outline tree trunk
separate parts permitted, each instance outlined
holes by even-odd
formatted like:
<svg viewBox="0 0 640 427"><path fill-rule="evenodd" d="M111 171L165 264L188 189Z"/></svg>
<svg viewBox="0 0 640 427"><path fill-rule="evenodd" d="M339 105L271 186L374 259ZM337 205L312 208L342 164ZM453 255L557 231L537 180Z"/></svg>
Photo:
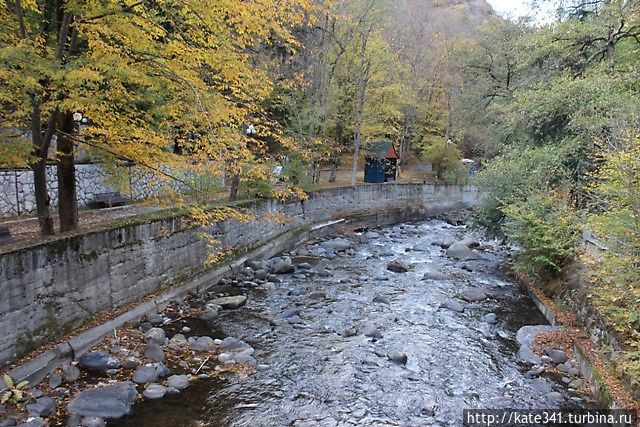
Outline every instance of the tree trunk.
<svg viewBox="0 0 640 427"><path fill-rule="evenodd" d="M232 176L230 187L230 193L229 200L232 201L236 201L238 196L238 192L240 181L240 176L236 174Z"/></svg>
<svg viewBox="0 0 640 427"><path fill-rule="evenodd" d="M40 159L32 165L32 168L34 176L34 188L36 203L36 208L41 236L49 236L54 234L53 220L50 213L50 199L47 191L46 168L46 159Z"/></svg>
<svg viewBox="0 0 640 427"><path fill-rule="evenodd" d="M336 182L337 178L337 171L338 165L340 160L338 156L333 156L331 160L331 171L330 175L329 180L330 183Z"/></svg>
<svg viewBox="0 0 640 427"><path fill-rule="evenodd" d="M34 154L38 160L31 165L34 176L34 194L36 202L36 210L39 222L40 232L42 236L54 235L53 221L49 210L50 200L47 189L46 170L46 163L51 140L54 130L58 111L54 111L48 121L46 133L43 136L41 124L42 116L40 102L36 99L32 97L32 110L31 125L32 143L34 147Z"/></svg>
<svg viewBox="0 0 640 427"><path fill-rule="evenodd" d="M72 112L66 112L60 116L60 122L57 143L57 167L58 189L58 209L60 224L60 231L63 232L74 230L78 228L78 209L76 189L74 151L74 143L70 136L74 131L75 125Z"/></svg>
<svg viewBox="0 0 640 427"><path fill-rule="evenodd" d="M354 134L354 150L353 157L352 170L351 185L355 186L356 182L357 168L358 166L359 154L361 143L361 137L362 125L364 109L365 93L366 87L365 82L361 79L360 85L361 85L360 89Z"/></svg>

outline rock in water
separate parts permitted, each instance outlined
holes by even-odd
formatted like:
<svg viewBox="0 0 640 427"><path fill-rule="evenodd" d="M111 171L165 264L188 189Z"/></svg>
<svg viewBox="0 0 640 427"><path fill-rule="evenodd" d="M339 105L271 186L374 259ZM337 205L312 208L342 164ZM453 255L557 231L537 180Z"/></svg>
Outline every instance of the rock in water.
<svg viewBox="0 0 640 427"><path fill-rule="evenodd" d="M375 338L381 338L382 334L378 329L374 323L368 322L362 328L361 333L366 336L368 337Z"/></svg>
<svg viewBox="0 0 640 427"><path fill-rule="evenodd" d="M456 301L452 300L447 300L440 305L441 308L445 308L453 311L463 313L465 308L464 305Z"/></svg>
<svg viewBox="0 0 640 427"><path fill-rule="evenodd" d="M168 378L168 384L169 386L178 390L182 390L188 387L190 383L189 378L187 375L173 375Z"/></svg>
<svg viewBox="0 0 640 427"><path fill-rule="evenodd" d="M279 318L284 319L293 318L291 317L298 316L300 313L300 309L295 308L293 309L289 309L284 311L278 315Z"/></svg>
<svg viewBox="0 0 640 427"><path fill-rule="evenodd" d="M120 363L118 359L109 355L107 352L99 351L97 352L91 352L83 354L79 359L78 366L82 369L93 371L105 372L110 369L115 369L120 367Z"/></svg>
<svg viewBox="0 0 640 427"><path fill-rule="evenodd" d="M152 383L147 386L143 392L143 396L148 399L154 400L163 398L166 393L166 388L163 386L158 384Z"/></svg>
<svg viewBox="0 0 640 427"><path fill-rule="evenodd" d="M557 327L546 325L539 325L537 326L525 326L519 329L516 335L516 339L520 346L518 353L518 357L523 360L535 365L539 365L541 362L540 358L531 350L531 343L538 334L546 332L556 331Z"/></svg>
<svg viewBox="0 0 640 427"><path fill-rule="evenodd" d="M390 271L397 273L404 273L408 272L410 268L408 265L397 259L394 259L388 263L387 268Z"/></svg>
<svg viewBox="0 0 640 427"><path fill-rule="evenodd" d="M488 323L490 324L494 324L497 323L497 317L495 313L489 313L485 315L484 314L483 320Z"/></svg>
<svg viewBox="0 0 640 427"><path fill-rule="evenodd" d="M482 290L478 289L467 289L469 290L462 291L460 295L461 298L466 301L471 303L475 302L479 302L484 300L487 299L487 296Z"/></svg>
<svg viewBox="0 0 640 427"><path fill-rule="evenodd" d="M482 255L474 251L467 246L461 242L456 242L447 249L447 256L448 256L457 260L469 261L470 260L479 260L483 259Z"/></svg>
<svg viewBox="0 0 640 427"><path fill-rule="evenodd" d="M423 277L422 280L432 280L437 281L448 280L452 277L438 272L429 271L431 272L425 272Z"/></svg>
<svg viewBox="0 0 640 427"><path fill-rule="evenodd" d="M390 355L389 354L389 359L398 364L402 365L406 365L408 358L406 354L399 352L395 352Z"/></svg>
<svg viewBox="0 0 640 427"><path fill-rule="evenodd" d="M375 303L385 304L390 305L390 304L389 300L385 297L381 295L378 295L374 297L372 301Z"/></svg>
<svg viewBox="0 0 640 427"><path fill-rule="evenodd" d="M84 417L96 417L115 420L128 416L137 394L135 387L132 382L125 382L116 384L111 386L101 387L79 393L69 404L67 409L70 414L77 414Z"/></svg>
<svg viewBox="0 0 640 427"><path fill-rule="evenodd" d="M290 274L294 272L295 272L295 268L290 259L282 259L278 261L273 264L272 268L272 272L276 274Z"/></svg>
<svg viewBox="0 0 640 427"><path fill-rule="evenodd" d="M233 296L218 298L213 300L212 303L217 305L225 309L236 309L241 307L245 305L247 301L247 296L243 295L239 295L237 296Z"/></svg>
<svg viewBox="0 0 640 427"><path fill-rule="evenodd" d="M348 240L340 238L320 243L320 246L326 250L332 250L336 252L344 251L350 248L352 244Z"/></svg>

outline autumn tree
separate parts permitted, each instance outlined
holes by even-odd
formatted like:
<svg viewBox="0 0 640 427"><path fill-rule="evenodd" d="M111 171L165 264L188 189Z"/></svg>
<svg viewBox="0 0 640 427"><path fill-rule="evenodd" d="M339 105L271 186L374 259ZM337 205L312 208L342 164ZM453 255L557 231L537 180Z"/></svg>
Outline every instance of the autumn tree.
<svg viewBox="0 0 640 427"><path fill-rule="evenodd" d="M30 161L34 174L38 215L42 234L52 234L54 230L49 209L45 170L52 142L56 139L60 189L60 217L62 231L77 227L77 210L74 191L73 156L75 144L83 144L99 151L105 159L126 159L166 177L172 168L187 168L195 162L216 160L221 165L229 158L233 164L254 158L250 148L253 142L242 133L241 124L260 116L259 101L270 93L272 85L264 64L255 60L252 50L255 46L279 43L285 47L296 43L291 28L304 22L308 0L284 0L275 5L270 1L192 1L126 2L114 1L61 1L1 2L0 95L3 125L31 135L34 156ZM170 147L177 132L192 136L183 142L190 157L173 153ZM89 120L81 135L73 121L73 112L79 112Z"/></svg>

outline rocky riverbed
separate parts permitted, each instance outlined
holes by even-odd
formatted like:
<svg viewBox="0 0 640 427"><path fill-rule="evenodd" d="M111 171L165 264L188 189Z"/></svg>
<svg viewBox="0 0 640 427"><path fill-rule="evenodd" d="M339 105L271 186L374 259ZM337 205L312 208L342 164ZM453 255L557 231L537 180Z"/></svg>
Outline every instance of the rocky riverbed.
<svg viewBox="0 0 640 427"><path fill-rule="evenodd" d="M243 271L213 287L209 293L177 301L167 310L116 332L93 352L83 355L77 363L63 367L24 399L28 414L6 412L0 426L52 424L98 426L106 422L117 426L282 425L461 425L463 408L578 408L589 404L575 361L557 347L534 352L531 344L537 333L552 330L530 300L499 272L499 264L508 258L508 248L473 234L466 227L433 220L375 230L351 231L309 244L267 261L250 261Z"/></svg>

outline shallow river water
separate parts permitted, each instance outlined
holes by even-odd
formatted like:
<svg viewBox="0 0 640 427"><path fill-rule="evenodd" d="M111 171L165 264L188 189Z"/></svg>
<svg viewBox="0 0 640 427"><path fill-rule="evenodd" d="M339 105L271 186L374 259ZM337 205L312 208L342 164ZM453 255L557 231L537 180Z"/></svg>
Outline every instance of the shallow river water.
<svg viewBox="0 0 640 427"><path fill-rule="evenodd" d="M507 254L496 242L480 240L484 261L457 261L448 257L441 247L430 243L470 237L470 233L464 226L452 226L439 220L399 225L347 236L353 249L330 260L322 257L312 270L323 274L308 274L305 279L282 275L282 283L265 283L250 289L238 289L238 293L247 293L250 301L242 309L225 311L211 326L212 338L237 337L253 345L258 362L267 366L253 375L196 382L181 394L169 396L162 400L136 404L131 417L120 426L179 426L216 425L271 426L392 425L411 426L430 425L453 426L462 425L462 410L466 408L573 408L582 406L582 400L550 377L534 381L525 374L529 368L518 361L515 334L521 326L546 323L529 298L523 295L516 285L498 271L498 264ZM490 297L480 302L466 303L459 298L459 293L478 288ZM388 262L396 258L412 267L405 274L387 271ZM464 313L440 306L447 300L465 304ZM279 317L288 309L300 309L299 317L288 320ZM406 366L385 356L401 352L407 356ZM425 272L443 273L441 280L422 280ZM380 337L365 337L362 330L376 327ZM483 316L495 312L497 323L488 323ZM319 245L310 243L304 250L318 253Z"/></svg>

